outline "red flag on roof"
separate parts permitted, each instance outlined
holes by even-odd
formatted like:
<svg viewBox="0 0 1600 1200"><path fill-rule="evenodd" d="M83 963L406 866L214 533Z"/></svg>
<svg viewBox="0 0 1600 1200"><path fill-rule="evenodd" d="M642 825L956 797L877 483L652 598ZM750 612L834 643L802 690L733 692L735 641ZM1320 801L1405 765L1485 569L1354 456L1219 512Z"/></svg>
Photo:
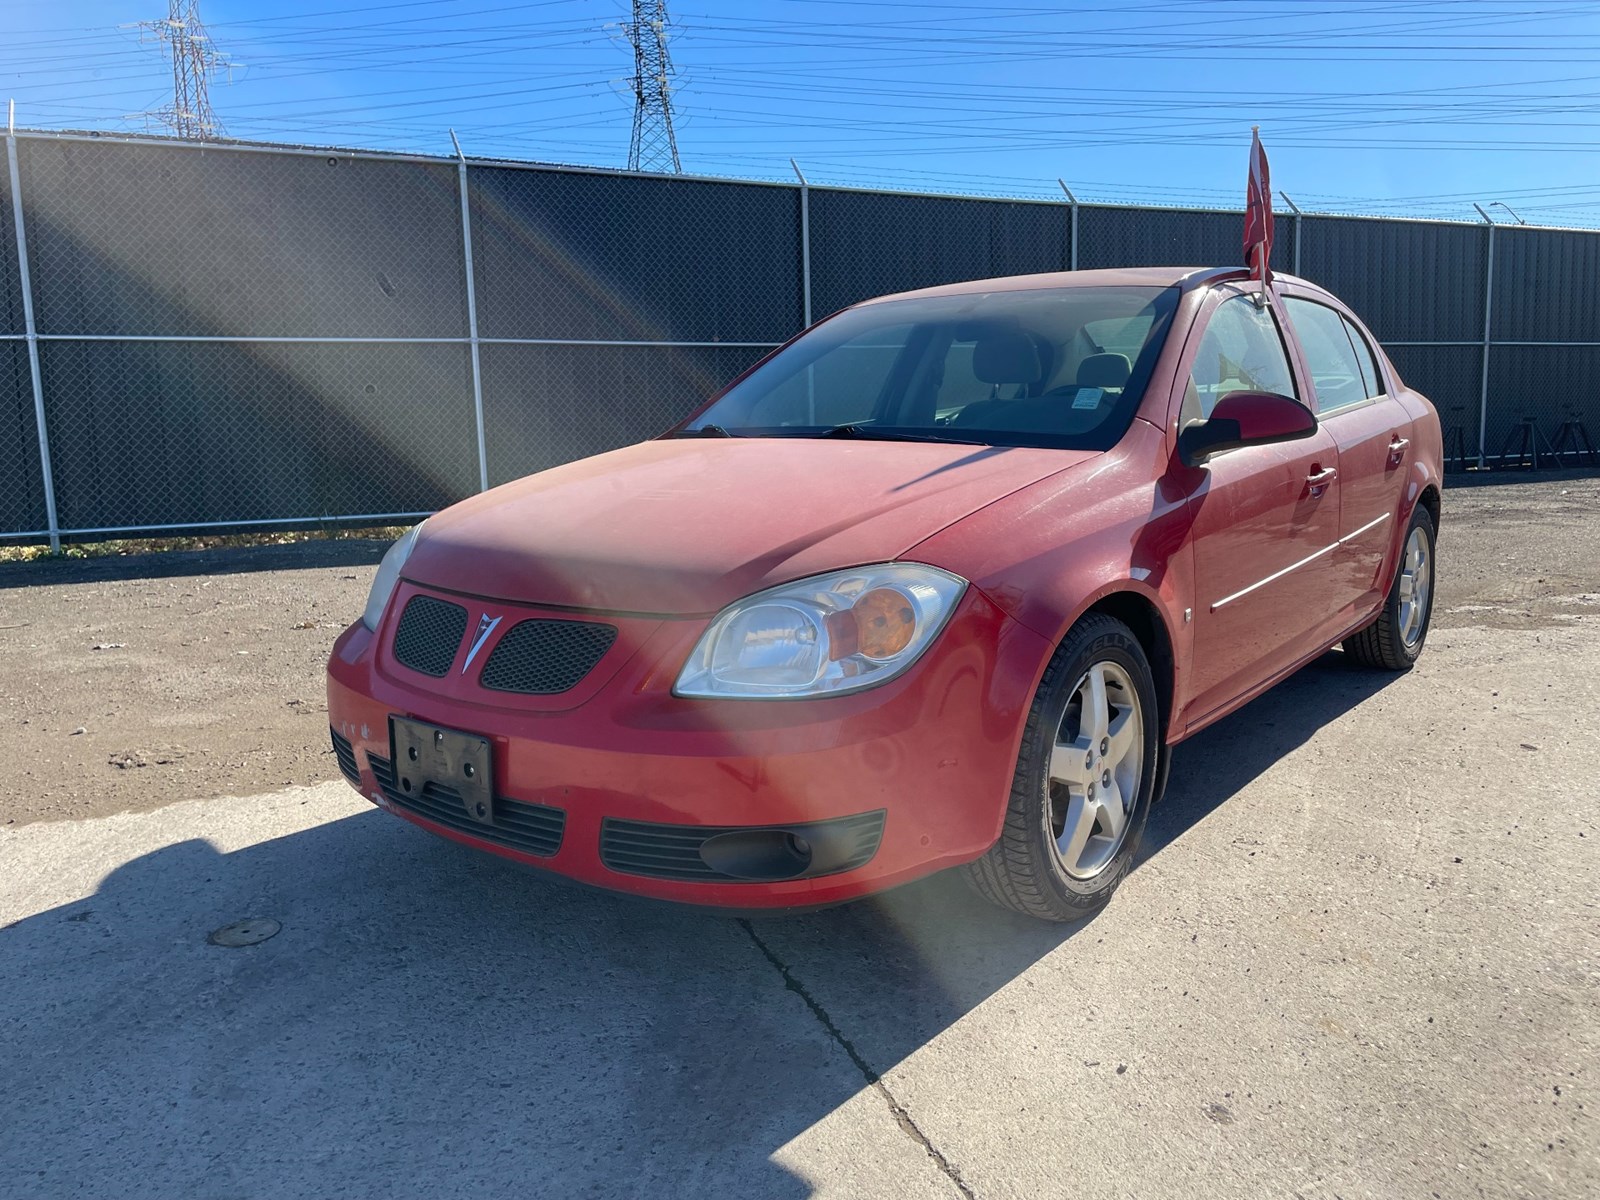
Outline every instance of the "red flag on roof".
<svg viewBox="0 0 1600 1200"><path fill-rule="evenodd" d="M1268 161L1260 140L1258 127L1253 127L1247 194L1247 205L1244 228L1244 247L1245 261L1264 288L1271 282L1270 258L1274 233L1274 225Z"/></svg>

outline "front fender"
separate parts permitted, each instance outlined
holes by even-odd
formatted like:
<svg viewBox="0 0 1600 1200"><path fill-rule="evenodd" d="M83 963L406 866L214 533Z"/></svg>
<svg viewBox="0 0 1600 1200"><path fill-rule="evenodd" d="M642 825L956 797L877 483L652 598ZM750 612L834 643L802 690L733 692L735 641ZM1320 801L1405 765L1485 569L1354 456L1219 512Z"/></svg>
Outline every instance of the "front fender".
<svg viewBox="0 0 1600 1200"><path fill-rule="evenodd" d="M906 556L961 574L986 593L1002 611L1056 647L1085 612L1119 593L1136 596L1156 612L1170 647L1173 701L1183 696L1182 680L1190 657L1192 625L1183 618L1193 592L1193 562L1188 530L1194 514L1187 495L1156 467L1166 450L1162 432L1138 419L1126 438L1112 452L1023 488L924 541Z"/></svg>

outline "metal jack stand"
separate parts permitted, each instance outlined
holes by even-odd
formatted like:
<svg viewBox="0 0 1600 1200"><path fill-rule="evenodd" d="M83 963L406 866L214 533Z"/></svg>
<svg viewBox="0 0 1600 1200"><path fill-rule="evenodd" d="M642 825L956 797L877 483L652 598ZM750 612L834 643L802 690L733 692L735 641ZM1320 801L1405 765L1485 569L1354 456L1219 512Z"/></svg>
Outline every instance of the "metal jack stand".
<svg viewBox="0 0 1600 1200"><path fill-rule="evenodd" d="M1542 448L1547 458L1554 457L1554 449L1549 440L1539 429L1534 417L1525 414L1508 434L1498 456L1498 465L1502 470L1509 467L1520 468L1527 464L1531 470L1539 470L1539 455ZM1515 456L1511 452L1514 441L1517 445ZM1515 461L1507 462L1514 457Z"/></svg>
<svg viewBox="0 0 1600 1200"><path fill-rule="evenodd" d="M1449 408L1452 415L1451 424L1444 434L1444 470L1449 471L1466 471L1468 467L1464 425L1465 419L1465 405L1456 405Z"/></svg>
<svg viewBox="0 0 1600 1200"><path fill-rule="evenodd" d="M1568 409L1567 418L1560 427L1553 445L1552 454L1559 465L1565 466L1565 455L1570 448L1578 465L1582 465L1586 455L1589 466L1600 466L1600 455L1589 435L1585 425L1575 410Z"/></svg>

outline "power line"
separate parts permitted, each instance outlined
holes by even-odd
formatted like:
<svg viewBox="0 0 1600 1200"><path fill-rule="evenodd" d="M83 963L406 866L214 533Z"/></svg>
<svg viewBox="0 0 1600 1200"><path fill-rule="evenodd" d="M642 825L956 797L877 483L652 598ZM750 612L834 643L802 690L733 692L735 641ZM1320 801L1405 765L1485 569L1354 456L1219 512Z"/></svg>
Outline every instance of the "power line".
<svg viewBox="0 0 1600 1200"><path fill-rule="evenodd" d="M633 0L633 19L623 27L633 48L635 71L632 85L636 99L628 163L628 169L681 173L682 169L673 126L670 86L671 63L666 46L668 22L665 0Z"/></svg>
<svg viewBox="0 0 1600 1200"><path fill-rule="evenodd" d="M1241 126L1265 117L1275 146L1291 151L1384 150L1448 155L1591 156L1599 149L1600 92L1570 86L1596 78L1576 72L1512 70L1510 63L1576 61L1593 68L1598 34L1593 0L1022 0L955 3L915 0L772 0L763 8L712 0L676 7L669 60L666 3L633 4L632 22L604 26L582 0L411 0L329 8L288 0L270 17L249 5L238 20L212 24L254 68L230 90L229 128L236 137L297 135L324 145L349 136L425 149L451 126L506 146L523 145L623 165L621 123L634 118L628 165L679 171L676 131L695 126L695 170L720 162L765 162L779 144L812 167L833 158L839 175L939 177L912 165L942 157L954 168L977 155L1000 164L1101 148L1132 151L1166 172L1207 146L1232 145ZM27 88L19 98L82 126L85 101L139 109L158 81L137 66L152 47L115 47L115 33L28 28L0 49L0 65ZM1504 71L1454 71L1447 86L1398 88L1410 73L1351 72L1336 91L1301 91L1300 63L1322 59L1433 68L1442 61L1500 62ZM1259 88L1130 86L1123 64L1139 60L1141 78L1168 69L1158 61L1201 57L1215 70L1248 61ZM625 30L635 61L631 80L616 81L615 48ZM1578 190L1538 197L1546 206L1575 208L1597 192ZM147 24L168 63L170 20ZM633 92L633 104L606 105L606 91L619 85ZM1403 198L1362 204L1411 207L1428 198ZM173 111L189 111L175 79ZM1543 130L1545 141L1517 137L1523 128ZM968 178L993 183L994 170Z"/></svg>

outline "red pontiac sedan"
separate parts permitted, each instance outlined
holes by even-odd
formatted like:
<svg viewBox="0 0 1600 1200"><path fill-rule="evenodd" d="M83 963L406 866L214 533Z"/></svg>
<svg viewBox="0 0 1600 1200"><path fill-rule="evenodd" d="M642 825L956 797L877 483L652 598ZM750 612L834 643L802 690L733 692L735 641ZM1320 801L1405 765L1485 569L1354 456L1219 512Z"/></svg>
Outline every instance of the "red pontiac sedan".
<svg viewBox="0 0 1600 1200"><path fill-rule="evenodd" d="M386 810L453 841L604 888L698 904L769 910L837 903L958 866L989 899L1048 920L1078 920L1104 904L1134 861L1147 818L1164 787L1171 748L1335 645L1367 666L1404 671L1421 652L1431 615L1441 476L1440 422L1346 306L1312 283L1280 276L1264 298L1242 270L1139 269L1043 275L965 283L864 302L821 322L758 364L694 416L659 439L545 471L458 503L405 534L382 560L363 618L339 637L328 667L333 746L349 782Z"/></svg>

